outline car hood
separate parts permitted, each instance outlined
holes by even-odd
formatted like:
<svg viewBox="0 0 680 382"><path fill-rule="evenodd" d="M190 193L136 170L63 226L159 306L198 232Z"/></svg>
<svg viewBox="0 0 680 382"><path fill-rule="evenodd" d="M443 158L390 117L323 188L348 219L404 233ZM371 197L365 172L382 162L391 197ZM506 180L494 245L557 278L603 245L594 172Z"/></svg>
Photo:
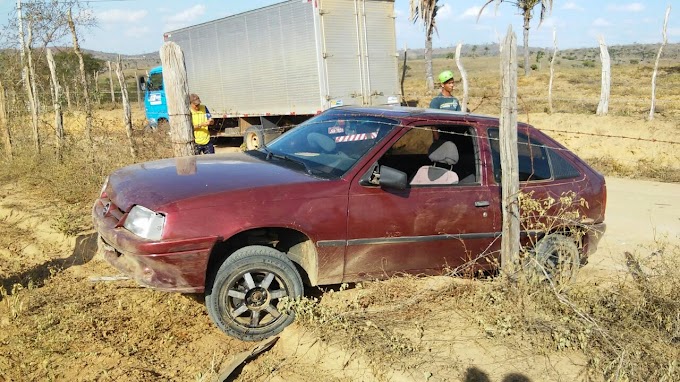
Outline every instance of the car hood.
<svg viewBox="0 0 680 382"><path fill-rule="evenodd" d="M124 211L128 211L133 205L139 204L154 210L174 202L228 191L249 190L260 187L275 186L290 184L323 181L313 177L243 153L223 154L172 158L133 165L119 169L111 174L105 191L111 200Z"/></svg>

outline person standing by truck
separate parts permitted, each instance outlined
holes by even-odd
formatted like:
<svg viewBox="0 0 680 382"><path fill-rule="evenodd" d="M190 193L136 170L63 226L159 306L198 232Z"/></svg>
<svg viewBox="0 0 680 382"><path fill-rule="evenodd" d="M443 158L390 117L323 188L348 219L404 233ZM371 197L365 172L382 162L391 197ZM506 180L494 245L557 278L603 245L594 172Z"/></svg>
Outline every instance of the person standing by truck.
<svg viewBox="0 0 680 382"><path fill-rule="evenodd" d="M190 94L190 106L195 142L195 154L214 154L215 152L214 146L209 131L209 126L215 124L208 109L206 106L201 104L200 97L196 94Z"/></svg>

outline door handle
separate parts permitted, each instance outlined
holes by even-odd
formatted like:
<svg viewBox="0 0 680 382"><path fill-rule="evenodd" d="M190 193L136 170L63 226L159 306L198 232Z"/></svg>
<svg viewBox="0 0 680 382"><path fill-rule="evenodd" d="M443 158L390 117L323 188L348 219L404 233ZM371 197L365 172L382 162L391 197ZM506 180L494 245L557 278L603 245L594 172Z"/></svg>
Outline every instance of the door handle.
<svg viewBox="0 0 680 382"><path fill-rule="evenodd" d="M489 201L476 201L475 203L475 207L486 207L490 205Z"/></svg>

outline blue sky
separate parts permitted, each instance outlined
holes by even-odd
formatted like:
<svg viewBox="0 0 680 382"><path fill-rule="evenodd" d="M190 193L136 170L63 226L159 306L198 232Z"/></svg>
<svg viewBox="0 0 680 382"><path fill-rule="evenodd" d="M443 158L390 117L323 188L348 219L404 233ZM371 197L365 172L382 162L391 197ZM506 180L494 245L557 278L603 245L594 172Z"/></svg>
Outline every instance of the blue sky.
<svg viewBox="0 0 680 382"><path fill-rule="evenodd" d="M536 9L530 33L530 46L535 47L552 47L553 27L556 31L559 49L596 47L598 36L603 35L608 46L635 43L658 43L662 41L662 27L666 9L669 4L675 7L671 12L668 27L668 43L680 43L680 0L617 1L613 0L555 0L552 12L538 29L538 15L540 7ZM98 20L98 27L87 31L82 37L81 43L84 48L122 54L138 54L157 51L163 43L162 36L164 32L276 3L281 0L198 0L193 2L172 0L97 0L89 3ZM513 5L505 2L498 7L491 3L477 22L477 13L486 0L439 0L440 8L437 20L438 33L433 40L434 47L454 46L459 42L473 45L498 42L506 33L508 26L512 24L520 46L522 42L522 19ZM424 31L422 26L409 21L409 0L395 0L397 40L398 48L422 48L424 44ZM15 0L0 0L0 20L4 25L8 17L14 17Z"/></svg>

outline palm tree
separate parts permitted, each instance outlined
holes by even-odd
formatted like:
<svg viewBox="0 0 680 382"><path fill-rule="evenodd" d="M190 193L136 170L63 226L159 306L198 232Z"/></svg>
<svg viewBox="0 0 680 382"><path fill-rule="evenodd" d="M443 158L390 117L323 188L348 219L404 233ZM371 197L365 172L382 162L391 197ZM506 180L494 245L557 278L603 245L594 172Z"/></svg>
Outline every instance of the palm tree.
<svg viewBox="0 0 680 382"><path fill-rule="evenodd" d="M504 1L509 2L516 6L519 9L523 16L524 22L523 30L524 44L524 64L525 76L529 76L529 49L528 42L530 25L530 21L532 17L532 11L534 7L540 3L541 9L539 27L545 18L546 14L551 12L553 3L553 0L488 0L478 13L478 19L481 15L485 7L491 3L496 2L499 4Z"/></svg>
<svg viewBox="0 0 680 382"><path fill-rule="evenodd" d="M419 19L423 21L426 35L425 50L426 76L427 87L430 91L434 89L434 84L432 64L432 33L436 30L435 21L436 14L439 7L437 5L438 0L409 0L410 4L410 20L415 23Z"/></svg>

